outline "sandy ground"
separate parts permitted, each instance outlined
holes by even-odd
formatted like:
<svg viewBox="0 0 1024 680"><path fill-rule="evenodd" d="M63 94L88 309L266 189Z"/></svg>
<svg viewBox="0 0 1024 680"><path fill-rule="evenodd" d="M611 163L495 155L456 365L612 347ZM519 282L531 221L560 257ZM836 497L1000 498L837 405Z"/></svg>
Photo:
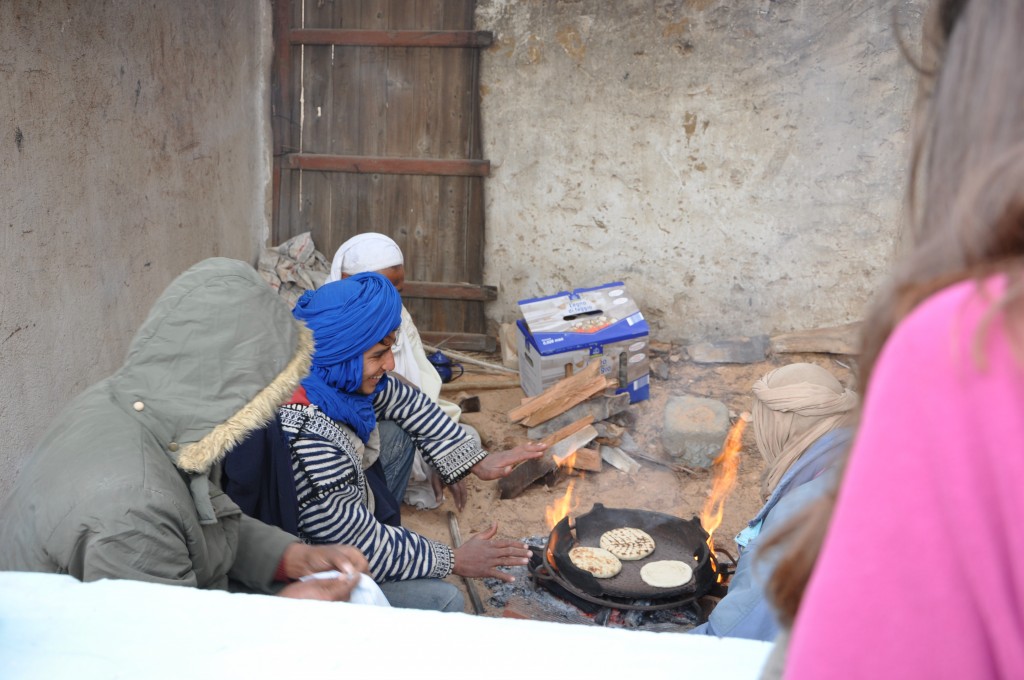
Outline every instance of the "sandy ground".
<svg viewBox="0 0 1024 680"><path fill-rule="evenodd" d="M550 530L545 521L545 508L564 496L569 479L574 479L574 515L589 511L596 501L610 507L647 509L686 518L699 515L712 487L712 471L701 469L690 475L641 461L641 471L628 476L605 463L601 472L563 479L551 489L537 482L516 499L499 500L497 482L481 482L472 475L468 478L469 498L467 505L457 516L463 539L488 527L492 521L499 522L499 536L522 539L533 536L546 536ZM717 399L728 405L734 417L751 408L750 386L770 369L798 361L813 362L831 371L845 386L853 386L852 372L844 359L825 355L781 355L757 364L699 365L678 357L681 353L671 350L660 355L668 367L668 379L651 379L651 399L630 406L631 433L645 454L670 461L660 442L665 402L670 395L689 394ZM764 466L756 447L752 427L745 428L737 482L725 504L723 522L714 535L717 546L737 555L733 538L761 508L760 479ZM508 421L507 412L519 404L524 395L518 388L471 391L481 400L481 412L464 414L464 421L476 427L489 451L497 451L527 441L526 428ZM455 505L448 496L438 509L420 510L403 505L403 524L424 535L451 545L447 514ZM484 381L492 374L467 372L463 380ZM481 580L476 586L486 604L490 592ZM501 616L501 612L488 606L487 616ZM476 355L497 364L500 358ZM462 587L461 579L450 577L450 581Z"/></svg>

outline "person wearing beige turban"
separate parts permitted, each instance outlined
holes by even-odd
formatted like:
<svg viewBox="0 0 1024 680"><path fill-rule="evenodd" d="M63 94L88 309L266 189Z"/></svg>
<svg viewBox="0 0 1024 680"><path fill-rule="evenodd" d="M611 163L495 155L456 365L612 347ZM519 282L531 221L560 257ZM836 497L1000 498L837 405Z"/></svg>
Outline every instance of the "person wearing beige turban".
<svg viewBox="0 0 1024 680"><path fill-rule="evenodd" d="M827 370L809 363L796 363L771 371L753 384L753 428L758 448L766 463L762 492L767 499L762 509L736 538L741 554L727 594L709 616L708 622L694 629L693 633L772 641L778 633L778 622L763 590L773 570L773 556L758 553L758 539L780 526L828 491L838 471L837 467L852 438L852 426L858 401L857 394L846 388Z"/></svg>

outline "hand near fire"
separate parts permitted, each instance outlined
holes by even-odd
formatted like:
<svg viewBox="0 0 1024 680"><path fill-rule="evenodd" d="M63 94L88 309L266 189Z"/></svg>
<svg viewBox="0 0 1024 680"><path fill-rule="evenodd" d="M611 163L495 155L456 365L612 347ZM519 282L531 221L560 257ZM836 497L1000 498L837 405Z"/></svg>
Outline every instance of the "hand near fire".
<svg viewBox="0 0 1024 680"><path fill-rule="evenodd" d="M518 541L498 540L494 539L499 525L495 522L485 531L471 537L460 547L454 549L455 557L455 566L453 571L456 575L473 578L493 577L506 582L514 582L514 577L497 569L501 566L522 566L527 564L531 553L526 545Z"/></svg>
<svg viewBox="0 0 1024 680"><path fill-rule="evenodd" d="M507 476L518 464L527 460L541 457L549 445L537 442L523 444L509 450L491 453L470 469L479 478L486 481L495 480Z"/></svg>

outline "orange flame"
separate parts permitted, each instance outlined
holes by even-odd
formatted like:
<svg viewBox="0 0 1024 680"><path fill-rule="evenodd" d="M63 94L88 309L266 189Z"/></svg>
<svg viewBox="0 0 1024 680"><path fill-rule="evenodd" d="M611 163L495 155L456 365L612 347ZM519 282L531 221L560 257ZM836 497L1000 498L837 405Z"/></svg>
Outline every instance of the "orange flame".
<svg viewBox="0 0 1024 680"><path fill-rule="evenodd" d="M575 480L571 480L563 497L555 501L545 509L545 517L548 528L550 530L572 511L578 507L578 500L573 498L572 495Z"/></svg>
<svg viewBox="0 0 1024 680"><path fill-rule="evenodd" d="M574 450L573 452L562 458L555 456L552 456L557 466L564 468L566 472L571 473L574 471L574 467L577 455L577 451Z"/></svg>
<svg viewBox="0 0 1024 680"><path fill-rule="evenodd" d="M735 484L737 478L739 461L739 454L742 444L742 435L746 425L746 421L740 417L729 431L720 454L712 463L713 473L712 489L701 513L700 519L702 525L709 535L708 541L710 548L714 548L712 537L713 533L721 524L724 513L724 503Z"/></svg>

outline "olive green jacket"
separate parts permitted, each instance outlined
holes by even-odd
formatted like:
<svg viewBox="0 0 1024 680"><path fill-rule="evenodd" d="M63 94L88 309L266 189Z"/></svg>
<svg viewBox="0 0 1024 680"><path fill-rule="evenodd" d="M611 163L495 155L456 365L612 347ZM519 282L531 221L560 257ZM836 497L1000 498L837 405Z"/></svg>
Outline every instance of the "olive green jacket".
<svg viewBox="0 0 1024 680"><path fill-rule="evenodd" d="M115 374L85 390L58 415L20 472L14 490L0 510L0 569L68 573L84 581L115 578L223 589L231 582L258 592L273 592L273 576L285 548L296 538L244 515L215 484L221 458L250 431L262 426L308 371L312 337L248 264L218 257L197 264L175 280L157 301L131 344L125 363Z"/></svg>

